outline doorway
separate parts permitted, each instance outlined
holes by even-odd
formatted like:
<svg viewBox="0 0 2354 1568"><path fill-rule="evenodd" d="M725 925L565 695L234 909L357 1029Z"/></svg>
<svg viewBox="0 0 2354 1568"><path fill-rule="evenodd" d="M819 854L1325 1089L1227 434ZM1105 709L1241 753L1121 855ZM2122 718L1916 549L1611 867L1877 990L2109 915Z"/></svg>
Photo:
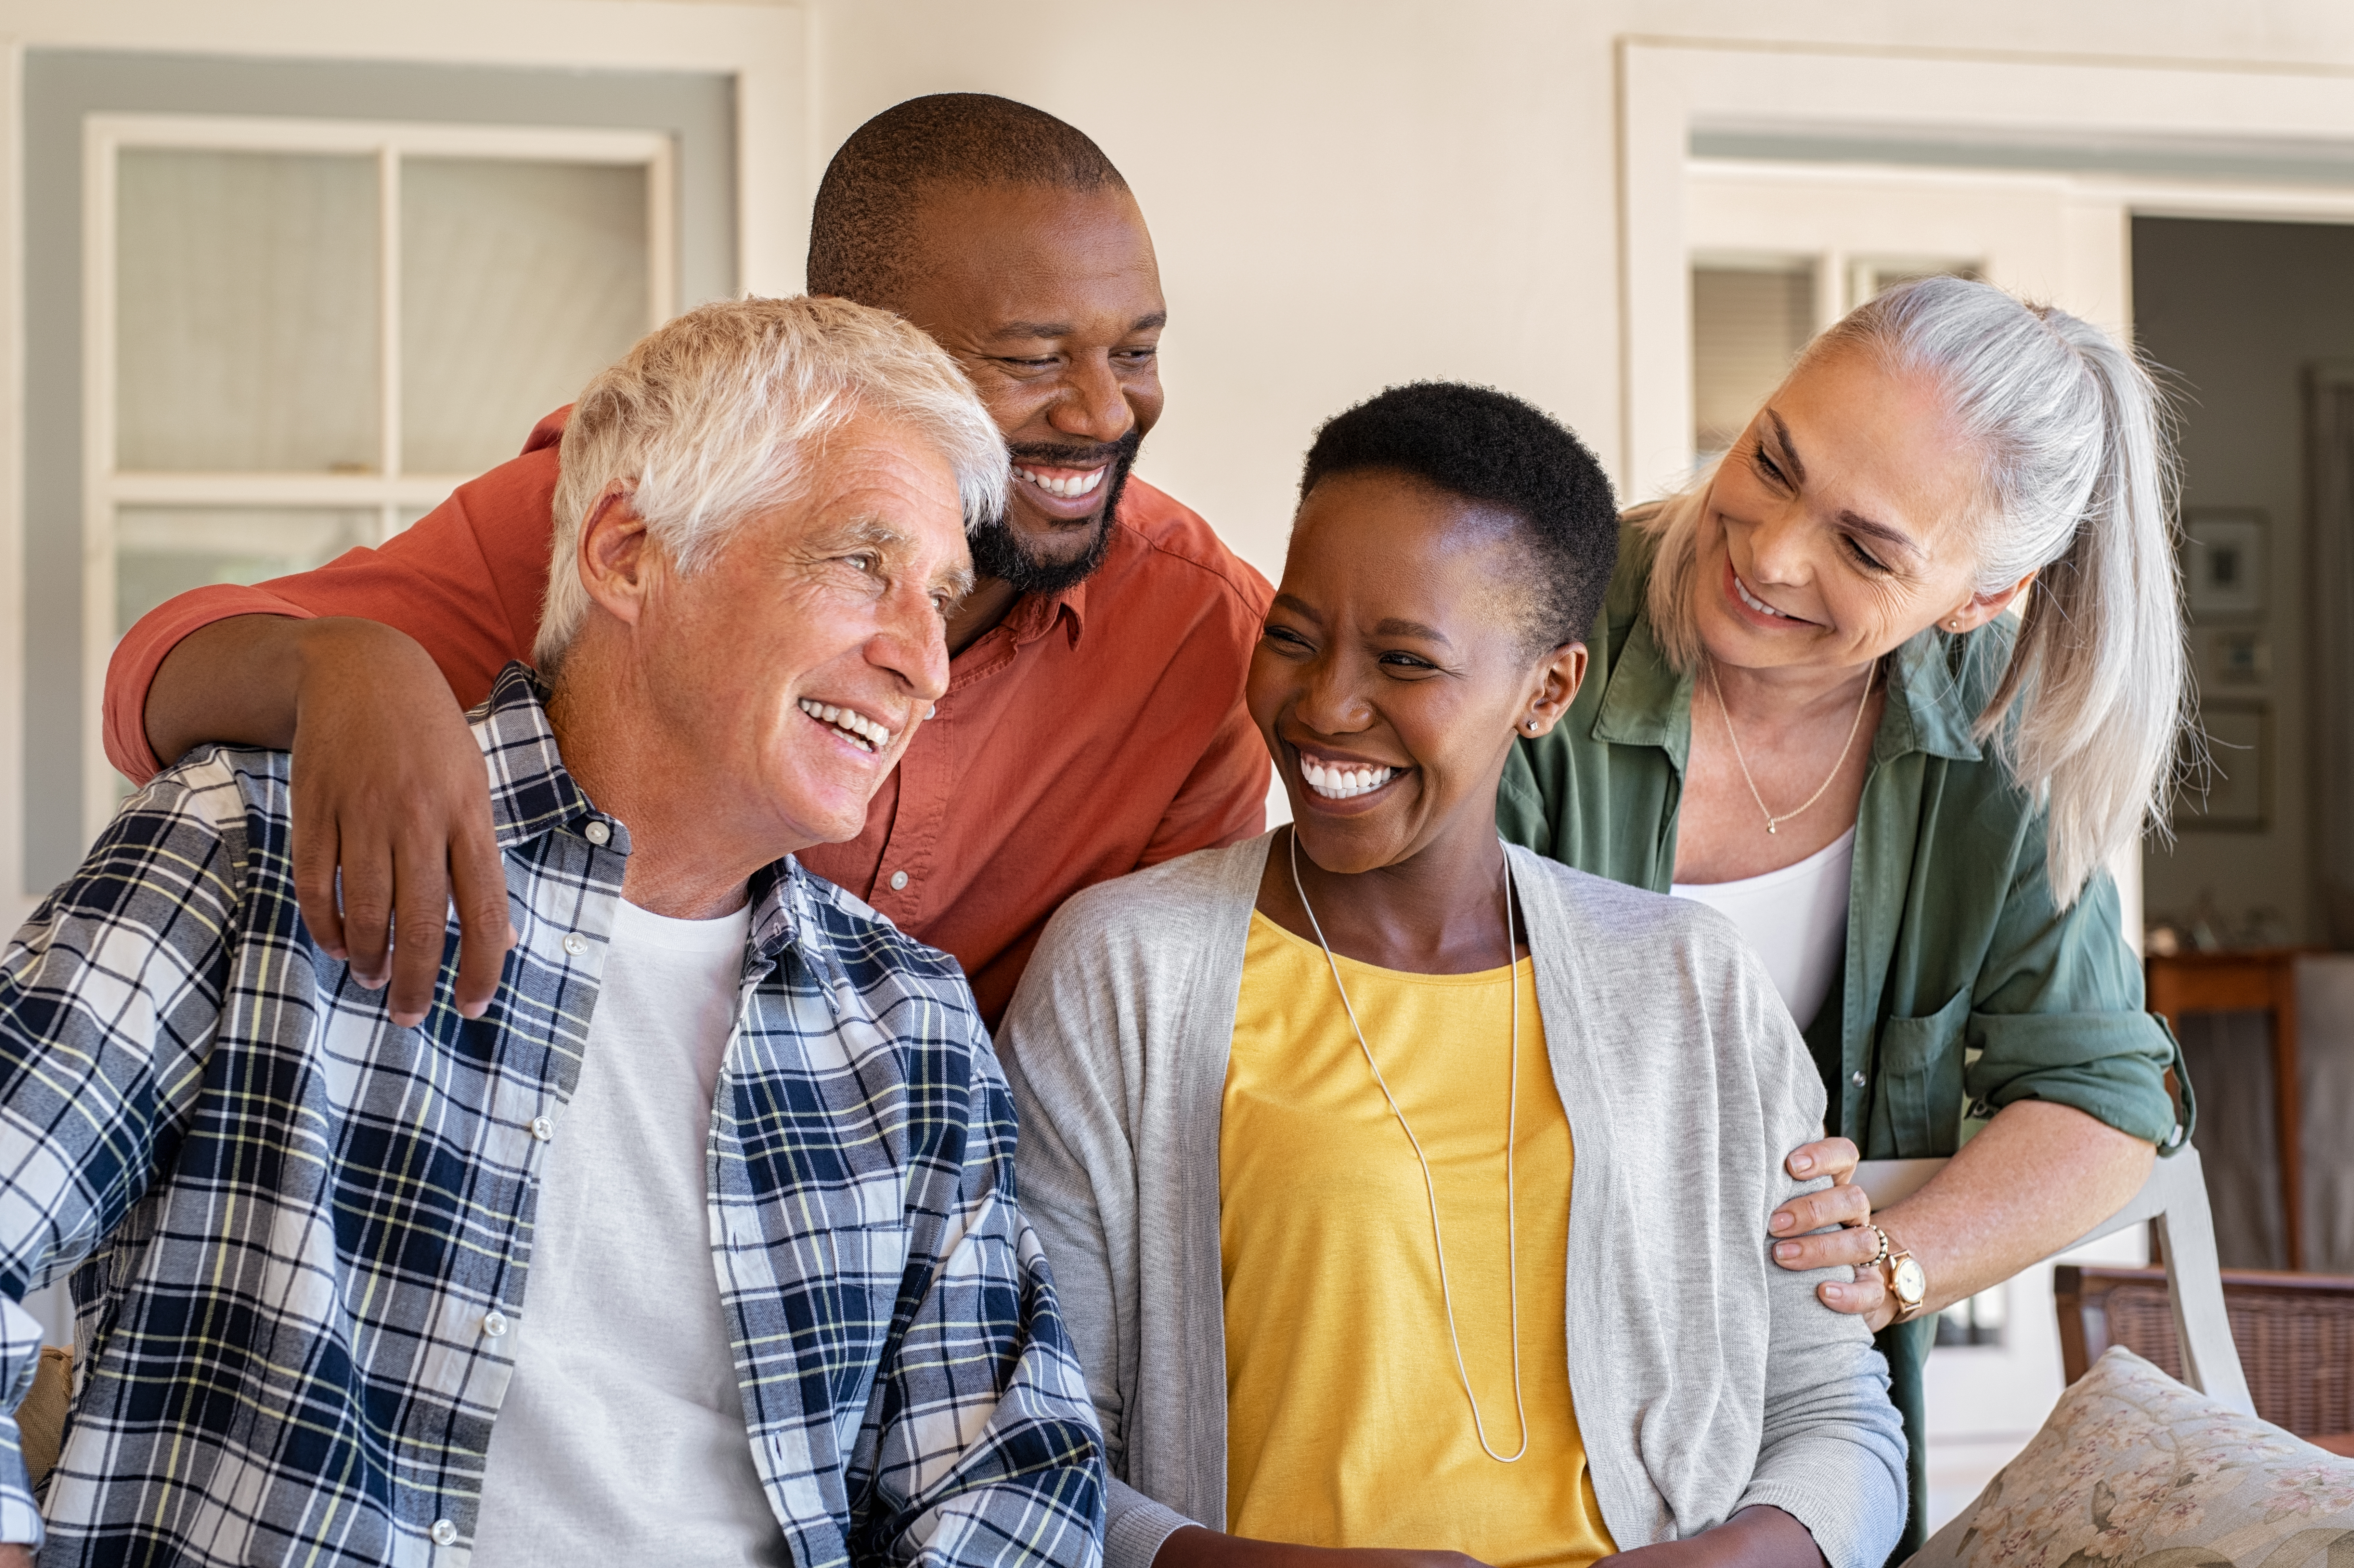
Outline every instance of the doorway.
<svg viewBox="0 0 2354 1568"><path fill-rule="evenodd" d="M2188 631L2210 764L2185 782L2174 843L2147 846L2145 891L2150 928L2189 948L2340 949L2297 962L2303 1126L2279 1128L2266 1014L2188 1013L2179 1032L2200 1099L2200 1132L2223 1266L2354 1271L2354 1164L2340 1128L2354 1072L2354 1022L2338 1001L2353 985L2354 839L2354 225L2139 217L2132 228L2136 326L2144 350L2168 371L2179 398ZM2292 1255L2278 1161L2286 1138L2302 1151L2298 1247Z"/></svg>

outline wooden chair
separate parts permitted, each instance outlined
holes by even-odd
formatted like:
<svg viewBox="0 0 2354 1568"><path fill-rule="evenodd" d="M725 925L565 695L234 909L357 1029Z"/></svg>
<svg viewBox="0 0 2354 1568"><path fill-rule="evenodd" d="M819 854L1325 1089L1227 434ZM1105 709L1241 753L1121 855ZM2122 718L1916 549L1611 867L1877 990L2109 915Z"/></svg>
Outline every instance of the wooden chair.
<svg viewBox="0 0 2354 1568"><path fill-rule="evenodd" d="M2257 1271L2226 1271L2220 1282L2233 1340L2251 1384L2254 1408L2264 1419L2332 1452L2354 1457L2354 1277ZM2073 1383L2112 1343L2124 1345L2179 1378L2180 1357L2162 1270L2063 1266L2055 1270L2054 1285L2065 1378Z"/></svg>
<svg viewBox="0 0 2354 1568"><path fill-rule="evenodd" d="M2186 1147L2157 1160L2146 1185L2121 1210L2060 1251L2066 1251L2145 1222L2153 1227L2166 1267L2150 1275L2164 1281L2166 1311L2179 1351L2176 1365L2168 1369L2179 1381L2244 1414L2257 1414L2235 1347L2214 1240L2211 1210L2196 1149ZM1862 1161L1855 1178L1878 1209L1891 1205L1925 1184L1945 1163L1939 1160Z"/></svg>

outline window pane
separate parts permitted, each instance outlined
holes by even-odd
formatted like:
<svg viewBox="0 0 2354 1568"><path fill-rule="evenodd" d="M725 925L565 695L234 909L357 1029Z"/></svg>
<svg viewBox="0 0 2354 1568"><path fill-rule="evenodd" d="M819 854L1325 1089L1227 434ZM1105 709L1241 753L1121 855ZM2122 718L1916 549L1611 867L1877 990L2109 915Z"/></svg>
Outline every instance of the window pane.
<svg viewBox="0 0 2354 1568"><path fill-rule="evenodd" d="M374 471L381 461L378 401L378 228L376 162L372 157L135 148L122 150L118 166L118 465L131 471Z"/></svg>
<svg viewBox="0 0 2354 1568"><path fill-rule="evenodd" d="M1811 262L1797 261L1779 266L1695 266L1691 273L1695 397L1695 452L1703 461L1726 450L1746 427L1764 399L1777 385L1813 333L1815 282Z"/></svg>
<svg viewBox="0 0 2354 1568"><path fill-rule="evenodd" d="M646 171L643 167L477 159L409 158L402 162L403 464L412 473L472 474L516 456L533 424L573 398L592 375L614 360L650 327Z"/></svg>
<svg viewBox="0 0 2354 1568"><path fill-rule="evenodd" d="M120 508L116 526L116 631L119 636L148 610L186 589L215 584L249 584L313 568L357 546L374 544L379 514L374 510L160 507Z"/></svg>

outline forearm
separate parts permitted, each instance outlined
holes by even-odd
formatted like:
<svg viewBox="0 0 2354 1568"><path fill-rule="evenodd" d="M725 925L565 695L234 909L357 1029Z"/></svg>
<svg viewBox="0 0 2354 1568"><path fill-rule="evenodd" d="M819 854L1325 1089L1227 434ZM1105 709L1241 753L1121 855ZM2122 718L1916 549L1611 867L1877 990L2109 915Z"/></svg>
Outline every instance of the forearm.
<svg viewBox="0 0 2354 1568"><path fill-rule="evenodd" d="M1444 1550L1315 1547L1228 1535L1191 1524L1169 1535L1153 1560L1151 1568L1481 1568L1476 1560L1460 1553Z"/></svg>
<svg viewBox="0 0 2354 1568"><path fill-rule="evenodd" d="M1910 1250L1925 1269L1928 1283L1927 1309L1934 1310L1989 1287L2069 1245L2124 1205L2147 1180L2155 1155L2152 1146L2071 1107L2030 1099L2006 1107L1919 1192L1873 1216L1896 1245Z"/></svg>
<svg viewBox="0 0 2354 1568"><path fill-rule="evenodd" d="M211 741L285 750L292 747L306 677L332 659L383 675L402 674L447 691L447 683L429 654L411 638L389 626L356 618L248 615L214 622L185 637L164 659L149 689L143 715L150 745L167 763L196 745Z"/></svg>
<svg viewBox="0 0 2354 1568"><path fill-rule="evenodd" d="M1777 1507L1755 1506L1740 1510L1723 1523L1691 1538L1622 1552L1601 1562L1628 1568L1826 1568L1826 1560L1805 1526Z"/></svg>

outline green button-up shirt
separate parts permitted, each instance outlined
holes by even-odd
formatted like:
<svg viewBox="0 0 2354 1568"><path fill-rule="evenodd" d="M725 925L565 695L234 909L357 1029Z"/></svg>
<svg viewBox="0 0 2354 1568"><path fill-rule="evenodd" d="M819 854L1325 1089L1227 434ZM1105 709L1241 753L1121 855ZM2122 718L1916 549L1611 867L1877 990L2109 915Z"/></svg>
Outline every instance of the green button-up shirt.
<svg viewBox="0 0 2354 1568"><path fill-rule="evenodd" d="M2162 1022L2144 1010L2142 972L2122 933L2116 888L2104 873L2064 911L2048 885L2044 812L1971 734L1972 721L1998 681L2011 635L2008 620L1960 638L1926 630L1900 648L1888 664L1888 694L1860 806L1852 863L1843 987L1806 1032L1827 1086L1830 1131L1853 1137L1866 1159L1948 1156L1958 1147L1965 1121L2028 1097L2073 1106L2123 1131L2169 1150L2188 1136L2192 1105L2176 1047ZM1499 794L1499 823L1506 838L1591 873L1663 893L1672 881L1682 779L1689 751L1693 677L1669 663L1644 611L1651 542L1629 527L1607 600L1590 639L1590 673L1568 715L1549 736L1517 742ZM2180 1124L2163 1076L2170 1065L2183 1088Z"/></svg>

